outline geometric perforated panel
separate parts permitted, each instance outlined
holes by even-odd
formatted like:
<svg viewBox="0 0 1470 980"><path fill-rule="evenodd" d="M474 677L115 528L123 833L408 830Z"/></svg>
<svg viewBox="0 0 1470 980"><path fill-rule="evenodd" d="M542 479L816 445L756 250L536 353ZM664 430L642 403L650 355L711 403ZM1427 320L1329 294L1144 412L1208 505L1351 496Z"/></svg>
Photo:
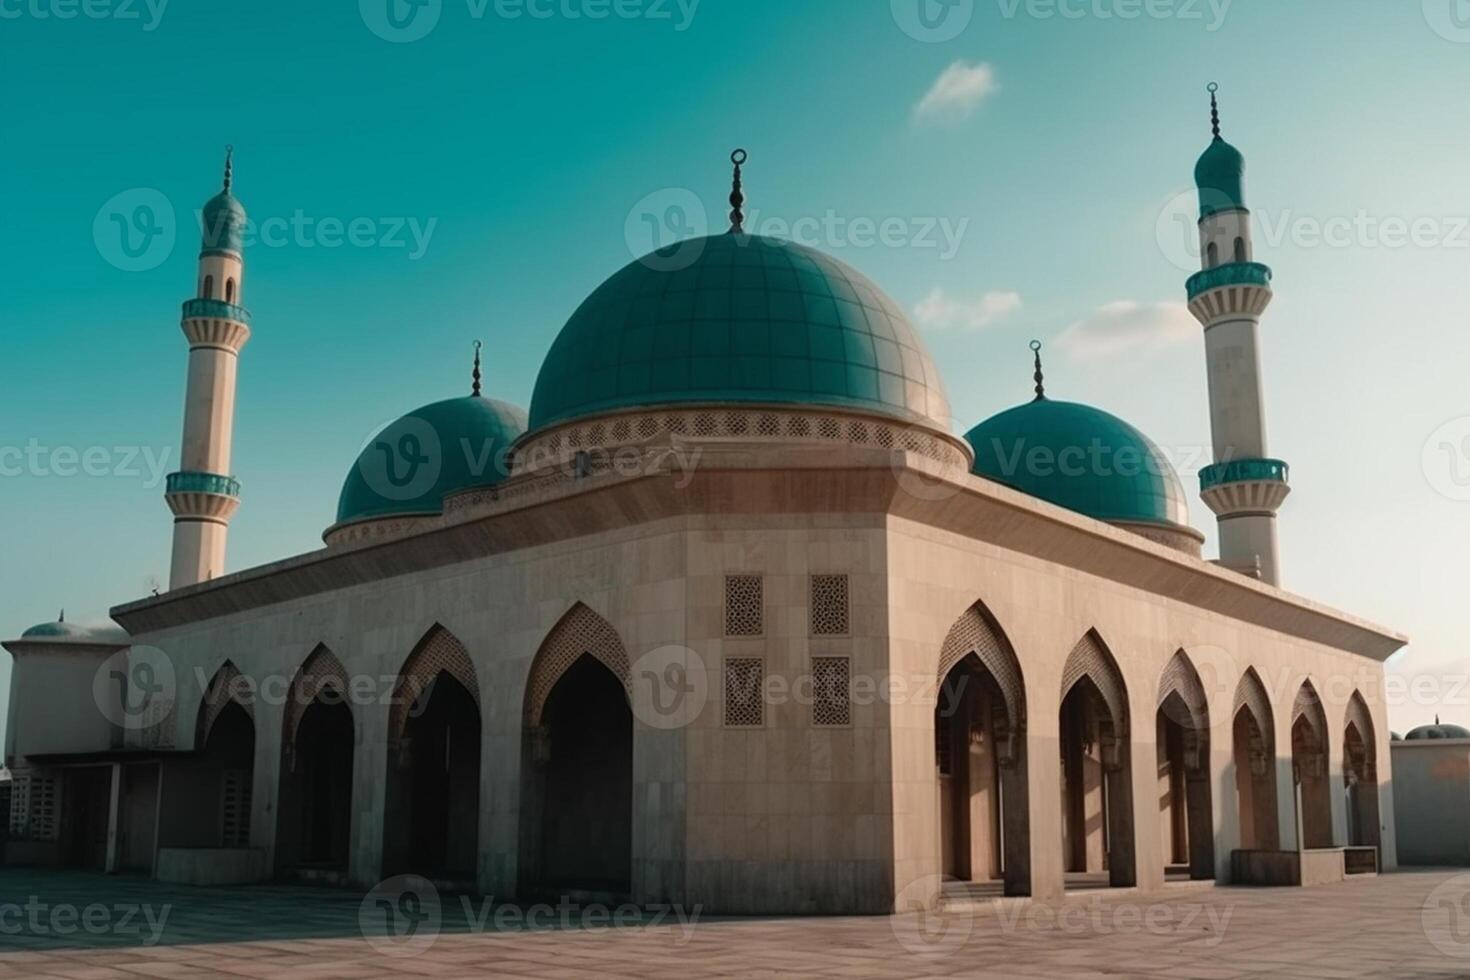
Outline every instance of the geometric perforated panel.
<svg viewBox="0 0 1470 980"><path fill-rule="evenodd" d="M763 659L754 657L730 657L724 661L724 724L729 727L758 727L764 724L763 702L764 672Z"/></svg>
<svg viewBox="0 0 1470 980"><path fill-rule="evenodd" d="M812 635L846 635L849 631L849 603L848 576L844 574L812 574L810 581L811 631Z"/></svg>
<svg viewBox="0 0 1470 980"><path fill-rule="evenodd" d="M726 575L725 580L725 636L758 636L763 634L763 581L760 575Z"/></svg>
<svg viewBox="0 0 1470 980"><path fill-rule="evenodd" d="M812 661L813 695L813 724L817 726L846 726L851 724L851 662L849 657L814 657Z"/></svg>
<svg viewBox="0 0 1470 980"><path fill-rule="evenodd" d="M1002 692L1008 717L1018 729L1024 727L1025 717L1024 687L1019 663L1009 643L984 607L977 603L963 613L950 629L942 647L939 661L938 680L942 684L956 664L973 653L994 679Z"/></svg>
<svg viewBox="0 0 1470 980"><path fill-rule="evenodd" d="M628 654L616 630L602 617L579 601L557 624L547 636L534 658L527 683L526 714L528 724L533 727L539 726L546 701L555 685L572 665L585 654L592 656L613 672L627 692L630 685L631 666Z"/></svg>
<svg viewBox="0 0 1470 980"><path fill-rule="evenodd" d="M481 696L474 666L466 649L453 633L436 623L423 638L401 668L390 703L389 742L395 742L403 737L407 723L414 711L421 711L425 707L418 702L440 673L446 673L457 681L469 694L479 709Z"/></svg>
<svg viewBox="0 0 1470 980"><path fill-rule="evenodd" d="M1089 630L1069 655L1064 669L1061 690L1063 699L1083 677L1089 678L1106 702L1116 732L1120 738L1127 733L1128 717L1126 690L1120 671L1095 630Z"/></svg>

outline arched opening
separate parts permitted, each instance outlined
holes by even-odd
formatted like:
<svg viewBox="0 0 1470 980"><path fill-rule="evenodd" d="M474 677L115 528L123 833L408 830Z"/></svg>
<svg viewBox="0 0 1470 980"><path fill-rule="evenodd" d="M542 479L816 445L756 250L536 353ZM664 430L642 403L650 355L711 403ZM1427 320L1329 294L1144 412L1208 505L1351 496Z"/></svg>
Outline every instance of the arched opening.
<svg viewBox="0 0 1470 980"><path fill-rule="evenodd" d="M978 605L967 611L951 630L940 658L941 684L935 711L936 767L939 782L940 846L942 870L947 878L970 883L967 892L1031 895L1028 787L1023 688L1018 660L988 613Z"/></svg>
<svg viewBox="0 0 1470 980"><path fill-rule="evenodd" d="M1234 261L1237 263L1244 263L1248 261L1247 248L1243 237L1237 237L1234 241Z"/></svg>
<svg viewBox="0 0 1470 980"><path fill-rule="evenodd" d="M566 671L548 696L531 754L531 774L540 806L540 838L538 852L532 856L532 877L528 883L533 893L547 891L623 895L631 889L632 789L632 715L623 686L615 675L590 655L584 655Z"/></svg>
<svg viewBox="0 0 1470 980"><path fill-rule="evenodd" d="M1381 836L1374 734L1370 714L1360 696L1356 691L1350 704L1344 735L1344 778L1349 840L1349 846L1381 847Z"/></svg>
<svg viewBox="0 0 1470 980"><path fill-rule="evenodd" d="M1216 268L1219 264L1219 245L1213 241L1207 244L1207 268Z"/></svg>
<svg viewBox="0 0 1470 980"><path fill-rule="evenodd" d="M202 298L209 299L214 299L214 280L212 275L206 275L203 280L201 291Z"/></svg>
<svg viewBox="0 0 1470 980"><path fill-rule="evenodd" d="M1332 848L1333 842L1325 715L1315 688L1308 681L1300 689L1294 709L1291 731L1293 769L1297 800L1297 818L1302 848Z"/></svg>
<svg viewBox="0 0 1470 980"><path fill-rule="evenodd" d="M255 734L252 696L241 674L228 660L214 676L200 705L195 738L197 757L185 783L188 801L172 798L172 807L187 807L192 815L189 825L198 829L197 836L175 842L181 845L238 848L249 847L254 770Z"/></svg>
<svg viewBox="0 0 1470 980"><path fill-rule="evenodd" d="M616 631L603 619L580 602L562 619L542 644L528 678L522 746L522 779L519 877L522 896L576 895L625 898L632 889L633 764L633 717L627 694L628 657Z"/></svg>
<svg viewBox="0 0 1470 980"><path fill-rule="evenodd" d="M1125 687L1119 669L1095 633L1089 633L1071 654L1065 671L1059 727L1061 762L1062 841L1068 889L1105 886L1128 887L1136 884L1131 767Z"/></svg>
<svg viewBox="0 0 1470 980"><path fill-rule="evenodd" d="M213 804L215 819L209 822L218 828L216 846L228 848L249 847L255 747L254 722L247 710L236 701L230 701L222 709L215 720L203 749L201 760L214 778L212 790L200 801L207 806Z"/></svg>
<svg viewBox="0 0 1470 980"><path fill-rule="evenodd" d="M233 304L235 301L235 282L233 278L229 278L226 282L225 293L225 302Z"/></svg>
<svg viewBox="0 0 1470 980"><path fill-rule="evenodd" d="M293 682L286 705L282 743L282 769L277 841L277 865L309 879L337 882L344 880L349 855L355 735L354 719L346 698L346 674L337 658L323 647L310 657Z"/></svg>
<svg viewBox="0 0 1470 980"><path fill-rule="evenodd" d="M1160 701L1156 716L1156 751L1162 854L1167 878L1203 880L1215 878L1215 863L1211 792L1209 777L1209 718L1205 692L1195 669L1182 652L1177 652L1165 668L1160 689Z"/></svg>
<svg viewBox="0 0 1470 980"><path fill-rule="evenodd" d="M384 874L391 875L411 872L435 880L472 884L476 877L481 746L481 718L474 669L463 646L447 630L433 629L406 662L395 690L390 711L389 740L385 793Z"/></svg>

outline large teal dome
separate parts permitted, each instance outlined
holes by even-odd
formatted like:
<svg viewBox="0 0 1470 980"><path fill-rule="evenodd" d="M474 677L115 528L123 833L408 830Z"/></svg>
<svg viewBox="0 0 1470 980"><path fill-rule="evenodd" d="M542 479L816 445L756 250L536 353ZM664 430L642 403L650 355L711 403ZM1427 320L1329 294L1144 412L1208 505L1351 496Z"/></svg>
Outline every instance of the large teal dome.
<svg viewBox="0 0 1470 980"><path fill-rule="evenodd" d="M510 446L526 431L526 413L512 405L474 395L429 404L395 421L368 442L345 480L339 499L336 526L377 518L407 516L432 516L442 512L444 498L449 492L496 485L508 476Z"/></svg>
<svg viewBox="0 0 1470 980"><path fill-rule="evenodd" d="M949 407L936 367L901 309L867 278L841 262L812 249L775 239L737 233L686 241L633 262L598 288L577 310L555 340L537 379L530 412L531 429L620 409L696 403L759 403L857 409L949 430Z"/></svg>
<svg viewBox="0 0 1470 980"><path fill-rule="evenodd" d="M1195 170L1195 179L1199 191L1202 219L1218 213L1245 208L1244 183L1245 161L1242 153L1217 135L1198 161Z"/></svg>
<svg viewBox="0 0 1470 980"><path fill-rule="evenodd" d="M1179 476L1157 445L1135 427L1107 412L1081 404L1043 398L1001 413L975 427L966 436L975 453L974 473L1035 497L1102 521L1130 525L1154 525L1195 535L1189 526L1187 499Z"/></svg>

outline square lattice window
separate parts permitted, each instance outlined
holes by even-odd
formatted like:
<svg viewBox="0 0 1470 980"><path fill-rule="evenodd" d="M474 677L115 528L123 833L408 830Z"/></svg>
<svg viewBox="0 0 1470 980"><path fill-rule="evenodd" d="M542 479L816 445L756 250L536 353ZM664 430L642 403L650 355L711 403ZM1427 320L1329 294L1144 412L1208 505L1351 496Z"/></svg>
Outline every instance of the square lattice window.
<svg viewBox="0 0 1470 980"><path fill-rule="evenodd" d="M725 580L725 636L758 636L764 634L763 609L763 578L759 575L728 575Z"/></svg>
<svg viewBox="0 0 1470 980"><path fill-rule="evenodd" d="M730 727L760 727L763 723L763 686L764 678L763 661L759 658L730 658L725 661L724 678L724 723Z"/></svg>
<svg viewBox="0 0 1470 980"><path fill-rule="evenodd" d="M811 633L815 635L846 635L849 631L850 608L848 575L839 574L811 575L810 589Z"/></svg>
<svg viewBox="0 0 1470 980"><path fill-rule="evenodd" d="M851 724L851 703L850 694L851 674L850 659L846 657L815 657L812 662L813 690L813 724L817 726L846 726Z"/></svg>

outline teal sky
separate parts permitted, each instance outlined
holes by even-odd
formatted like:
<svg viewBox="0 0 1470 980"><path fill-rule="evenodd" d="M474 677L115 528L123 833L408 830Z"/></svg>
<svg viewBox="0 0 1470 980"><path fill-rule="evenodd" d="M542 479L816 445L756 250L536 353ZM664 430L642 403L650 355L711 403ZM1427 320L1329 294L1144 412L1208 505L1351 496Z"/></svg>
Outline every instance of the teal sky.
<svg viewBox="0 0 1470 980"><path fill-rule="evenodd" d="M414 43L390 43L368 28L387 0L213 2L93 3L135 17L57 19L58 0L0 2L0 181L4 202L0 241L0 449L37 447L39 470L0 474L0 632L10 637L66 607L71 620L96 620L167 576L170 518L144 459L177 460L186 351L176 320L194 278L194 212L218 187L223 145L236 144L236 190L254 218L313 228L249 249L245 301L254 313L254 337L242 356L234 464L245 490L229 544L235 571L317 547L355 453L375 427L424 403L467 391L471 341L486 341L488 393L525 406L544 352L582 297L633 257L644 213L698 196L721 231L733 146L750 149L745 185L757 220L902 219L904 243L860 247L850 230L819 232L813 243L857 266L913 311L944 370L960 431L1030 393L1029 339L1048 341L1048 391L1127 417L1177 457L1190 487L1209 437L1202 338L1177 317L1187 271L1169 246L1169 203L1190 189L1193 163L1209 139L1206 82L1220 82L1225 133L1248 156L1248 202L1278 233L1256 229L1257 258L1274 266L1277 297L1262 326L1272 452L1292 462L1295 491L1280 517L1284 576L1289 589L1410 633L1415 643L1393 663L1403 674L1464 675L1464 559L1469 545L1470 473L1470 334L1462 322L1470 303L1470 133L1455 112L1470 75L1470 31L1449 18L1455 0L1215 0L974 0L970 24L950 41L920 42L901 30L887 0L701 0L619 0L645 17L592 19L611 0L535 0L536 18L521 1L444 0L435 29ZM93 225L117 195L126 204L165 198L177 214L177 245L137 272ZM1396 729L1436 714L1470 725L1470 694L1451 681L1438 696L1392 708ZM965 223L956 251L924 246L927 226ZM70 475L63 447L92 456L103 475ZM330 218L376 243L331 247ZM1316 241L1310 229L1338 221L1354 225L1343 241ZM1420 222L1419 242L1392 247L1393 222ZM1214 543L1213 519L1194 495L1192 518ZM919 104L956 62L950 88ZM1173 16L1103 17L1139 9Z"/></svg>

